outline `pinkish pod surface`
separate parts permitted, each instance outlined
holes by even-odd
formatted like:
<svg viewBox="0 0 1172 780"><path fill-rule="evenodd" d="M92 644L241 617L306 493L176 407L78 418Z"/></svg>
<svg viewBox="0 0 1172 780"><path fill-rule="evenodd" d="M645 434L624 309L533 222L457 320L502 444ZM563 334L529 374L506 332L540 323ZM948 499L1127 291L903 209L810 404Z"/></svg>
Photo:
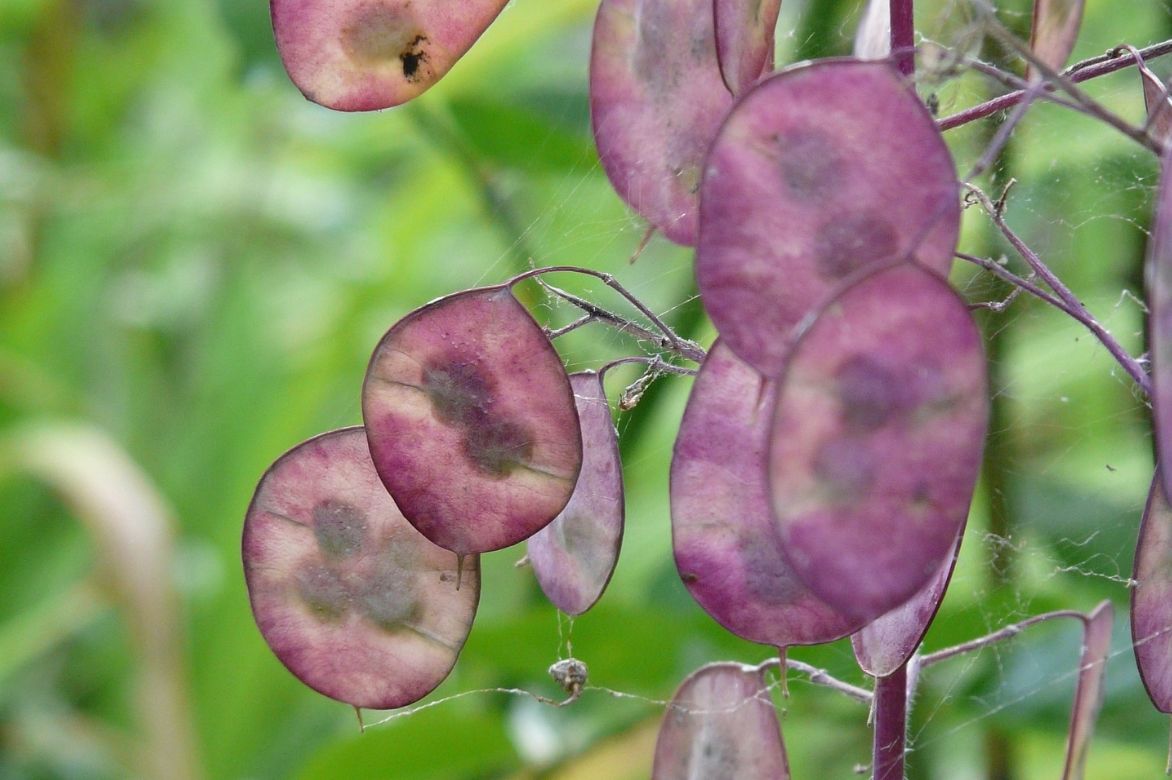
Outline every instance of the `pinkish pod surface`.
<svg viewBox="0 0 1172 780"><path fill-rule="evenodd" d="M363 708L388 709L412 703L433 690L450 672L470 630L479 599L479 560L466 561L459 589L455 556L425 539L405 520L375 474L363 429L356 427L326 433L300 444L278 459L260 480L245 520L242 545L244 570L254 616L264 638L282 663L302 682L329 697Z"/></svg>
<svg viewBox="0 0 1172 780"><path fill-rule="evenodd" d="M548 524L565 506L573 491L582 461L582 443L573 392L560 358L542 330L506 286L465 291L436 300L404 317L386 333L374 351L363 386L362 409L374 464L384 483L407 519L433 542L460 555L501 549L526 539Z"/></svg>
<svg viewBox="0 0 1172 780"><path fill-rule="evenodd" d="M1166 464L1172 463L1172 147L1163 157L1151 237L1148 242L1145 265L1149 295L1152 374L1152 403L1159 475L1165 495L1172 494L1172 474Z"/></svg>
<svg viewBox="0 0 1172 780"><path fill-rule="evenodd" d="M594 134L600 160L614 188L627 204L677 244L694 245L696 238L698 192L705 152L734 99L722 79L716 51L712 0L603 0L595 24L590 69L590 99Z"/></svg>
<svg viewBox="0 0 1172 780"><path fill-rule="evenodd" d="M557 608L568 615L578 615L589 609L602 595L617 563L624 526L624 491L618 439L600 374L590 371L571 375L570 380L581 426L583 462L573 494L563 511L548 525L529 539L527 546L529 562L544 593Z"/></svg>
<svg viewBox="0 0 1172 780"><path fill-rule="evenodd" d="M1062 69L1074 48L1083 16L1084 0L1034 0L1031 33L1031 49L1036 58L1051 69L1057 71ZM1039 77L1031 67L1031 77Z"/></svg>
<svg viewBox="0 0 1172 780"><path fill-rule="evenodd" d="M908 662L919 646L941 604L955 565L960 543L959 534L954 550L927 585L902 605L872 621L851 637L852 648L861 670L874 677L887 677Z"/></svg>
<svg viewBox="0 0 1172 780"><path fill-rule="evenodd" d="M1131 591L1131 626L1135 658L1141 679L1155 707L1161 712L1172 713L1172 512L1157 474L1152 485L1140 529L1134 563L1133 578L1136 584Z"/></svg>
<svg viewBox="0 0 1172 780"><path fill-rule="evenodd" d="M696 272L705 307L728 347L766 376L778 375L796 327L853 273L908 257L945 275L950 268L959 230L959 187L953 162L931 115L891 64L842 59L793 67L765 80L744 95L721 128L709 152L702 186Z"/></svg>
<svg viewBox="0 0 1172 780"><path fill-rule="evenodd" d="M790 773L777 717L762 670L733 663L714 663L697 670L684 681L669 705L657 739L652 780L706 780L718 778L736 778L740 780L788 780Z"/></svg>
<svg viewBox="0 0 1172 780"><path fill-rule="evenodd" d="M795 346L782 377L770 437L769 480L774 516L784 551L802 581L827 604L852 618L872 620L907 601L930 581L951 553L966 518L980 463L988 416L985 363L980 335L965 302L938 275L907 263L866 275L828 303Z"/></svg>
<svg viewBox="0 0 1172 780"><path fill-rule="evenodd" d="M770 68L773 59L775 30L782 0L714 0L714 18L717 54L723 80L732 94L739 94L748 88Z"/></svg>
<svg viewBox="0 0 1172 780"><path fill-rule="evenodd" d="M289 76L308 100L340 111L369 111L402 104L425 91L445 75L503 9L507 0L465 0L457 4L435 0L271 0L270 9L277 46Z"/></svg>
<svg viewBox="0 0 1172 780"><path fill-rule="evenodd" d="M1089 613L1086 617L1078 680L1076 688L1069 731L1067 755L1062 780L1084 780L1087 751L1096 720L1103 701L1105 672L1110 651L1114 612L1110 601L1104 601Z"/></svg>
<svg viewBox="0 0 1172 780"><path fill-rule="evenodd" d="M797 576L782 551L775 532L765 470L770 425L776 397L776 383L767 381L718 340L711 348L696 379L679 430L672 459L670 490L673 549L679 576L698 603L726 629L748 640L779 647L830 642L858 629L864 622L847 618L814 595Z"/></svg>

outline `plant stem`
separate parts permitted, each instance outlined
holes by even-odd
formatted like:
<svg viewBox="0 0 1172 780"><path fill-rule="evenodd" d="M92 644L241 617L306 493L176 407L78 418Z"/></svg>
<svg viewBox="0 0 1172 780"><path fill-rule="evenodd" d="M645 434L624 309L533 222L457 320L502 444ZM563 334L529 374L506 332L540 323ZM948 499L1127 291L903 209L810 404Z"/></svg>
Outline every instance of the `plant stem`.
<svg viewBox="0 0 1172 780"><path fill-rule="evenodd" d="M914 76L915 70L914 11L914 0L890 0L889 10L890 18L890 39L891 51L899 71L906 76Z"/></svg>
<svg viewBox="0 0 1172 780"><path fill-rule="evenodd" d="M960 655L975 651L1004 640L1014 638L1028 627L1050 620L1068 618L1077 619L1085 624L1088 618L1083 613L1072 610L1060 610L1033 616L982 637L928 654L922 655L918 661L921 669Z"/></svg>
<svg viewBox="0 0 1172 780"><path fill-rule="evenodd" d="M1073 83L1080 83L1136 65L1136 61L1125 49L1119 48L1100 56L1077 63L1064 71L1061 75ZM1020 103L1028 93L1029 89L1019 89L939 120L938 125L940 130L945 131L964 125ZM1172 53L1172 39L1138 50L1144 59L1151 59ZM1053 91L1057 88L1051 83L1044 88L1048 91Z"/></svg>
<svg viewBox="0 0 1172 780"><path fill-rule="evenodd" d="M903 780L905 759L907 708L907 665L903 664L889 676L877 678L874 695L873 780Z"/></svg>
<svg viewBox="0 0 1172 780"><path fill-rule="evenodd" d="M804 674L811 683L830 688L863 703L870 703L873 696L872 692L839 680L829 674L824 670L791 658L785 658L785 664L787 668ZM778 658L771 658L758 665L755 669L762 670L780 666L782 661Z"/></svg>

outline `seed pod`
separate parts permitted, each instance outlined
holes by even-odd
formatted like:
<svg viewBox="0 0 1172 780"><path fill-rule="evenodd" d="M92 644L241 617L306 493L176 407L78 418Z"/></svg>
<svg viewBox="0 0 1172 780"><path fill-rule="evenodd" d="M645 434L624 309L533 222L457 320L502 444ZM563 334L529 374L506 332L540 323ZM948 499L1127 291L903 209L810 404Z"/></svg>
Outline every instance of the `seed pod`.
<svg viewBox="0 0 1172 780"><path fill-rule="evenodd" d="M405 316L386 333L374 351L363 387L362 408L373 461L382 480L407 519L430 540L461 555L499 549L520 542L544 527L564 508L573 491L582 460L582 443L572 389L559 357L543 331L505 285L462 292L435 301Z"/></svg>
<svg viewBox="0 0 1172 780"><path fill-rule="evenodd" d="M354 427L326 433L300 444L278 459L261 479L246 515L243 536L244 570L254 616L264 638L282 663L301 681L325 695L358 707L380 709L400 707L424 697L448 675L470 630L479 599L479 559L467 561L459 588L455 557L425 539L406 522L375 474L362 428Z"/></svg>
<svg viewBox="0 0 1172 780"><path fill-rule="evenodd" d="M1084 0L1034 0L1031 34L1031 48L1036 58L1050 68L1056 71L1063 68L1075 46L1084 9ZM1041 78L1031 67L1031 77Z"/></svg>
<svg viewBox="0 0 1172 780"><path fill-rule="evenodd" d="M717 54L723 80L732 94L739 94L747 89L772 66L774 47L774 34L782 0L714 0L714 19Z"/></svg>
<svg viewBox="0 0 1172 780"><path fill-rule="evenodd" d="M1104 601L1086 616L1080 665L1069 730L1067 756L1062 780L1082 780L1085 774L1086 753L1095 723L1102 704L1104 692L1103 686L1111 641L1113 622L1113 607L1109 601Z"/></svg>
<svg viewBox="0 0 1172 780"><path fill-rule="evenodd" d="M527 540L528 559L543 591L557 608L570 615L582 614L599 599L609 582L618 558L624 523L624 494L618 440L600 375L591 371L571 375L570 380L580 421L583 446L583 463L573 494L563 511L548 525Z"/></svg>
<svg viewBox="0 0 1172 780"><path fill-rule="evenodd" d="M1157 474L1152 484L1140 529L1134 563L1133 577L1135 584L1131 591L1131 627L1135 657L1141 679L1155 707L1161 712L1172 713L1172 512Z"/></svg>

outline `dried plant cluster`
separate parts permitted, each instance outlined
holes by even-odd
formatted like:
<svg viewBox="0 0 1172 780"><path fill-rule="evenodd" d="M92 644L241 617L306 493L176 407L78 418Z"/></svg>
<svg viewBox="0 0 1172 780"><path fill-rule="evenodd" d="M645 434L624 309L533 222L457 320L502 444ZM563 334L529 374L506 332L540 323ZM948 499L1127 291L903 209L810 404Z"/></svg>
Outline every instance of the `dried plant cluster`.
<svg viewBox="0 0 1172 780"><path fill-rule="evenodd" d="M262 478L244 523L244 567L257 624L279 659L308 686L358 708L400 708L431 692L450 671L471 628L479 596L479 555L528 540L528 559L543 590L562 612L579 615L600 599L617 561L624 522L622 468L603 377L615 364L645 362L648 373L620 402L634 404L647 381L665 374L696 374L671 465L672 539L679 576L698 603L731 633L778 648L783 667L786 647L851 638L859 666L876 681L867 692L815 673L812 679L872 703L875 778L902 778L908 697L920 669L1058 616L1082 620L1086 632L1063 776L1080 777L1110 641L1111 608L1040 615L973 642L924 656L916 651L948 587L979 470L988 421L986 358L971 308L946 279L957 256L1060 308L1092 331L1153 402L1161 459L1172 451L1172 175L1162 183L1150 251L1152 370L1122 349L1003 219L1003 206L967 183L989 166L1031 102L1052 99L1098 117L1159 155L1166 145L1172 113L1166 88L1131 47L1062 72L1078 32L1082 2L1036 0L1029 45L1010 37L990 7L975 5L990 35L1029 64L1012 94L938 122L915 91L912 0L873 1L858 34L859 57L806 62L774 72L773 51L780 0L601 0L590 62L591 117L601 163L620 197L668 240L695 247L695 271L705 309L721 336L708 350L683 339L607 273L566 266L534 269L495 286L454 293L404 316L375 347L362 390L363 426L325 433L284 454ZM441 78L502 10L504 0L272 0L275 39L291 78L309 99L342 111L383 109L414 98ZM787 778L786 755L762 667L723 663L704 667L684 681L665 717L655 757L654 777ZM1132 615L1139 670L1157 708L1172 713L1172 510L1165 499L1172 482L1157 475L1139 536ZM568 376L553 340L590 321L613 325L651 351ZM1026 279L991 261L957 252L961 206L982 206L1034 271ZM1140 71L1150 120L1132 128L1088 98L1075 82L1132 65ZM960 178L941 131L1014 107L972 170ZM645 321L633 322L545 283L554 272L593 275L636 307ZM580 320L558 331L541 326L513 293L531 279L584 310ZM564 679L572 701L584 686L584 667Z"/></svg>

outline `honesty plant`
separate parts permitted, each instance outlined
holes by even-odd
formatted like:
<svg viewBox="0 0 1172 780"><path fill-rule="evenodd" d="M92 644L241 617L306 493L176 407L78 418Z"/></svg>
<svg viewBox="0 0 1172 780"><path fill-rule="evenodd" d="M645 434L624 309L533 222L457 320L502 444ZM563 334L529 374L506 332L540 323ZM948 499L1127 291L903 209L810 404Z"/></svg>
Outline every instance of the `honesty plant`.
<svg viewBox="0 0 1172 780"><path fill-rule="evenodd" d="M283 455L262 478L244 523L244 564L256 622L279 659L308 686L355 707L397 708L425 696L448 674L469 630L479 595L478 555L528 540L528 561L550 601L569 615L584 613L600 598L617 561L624 522L622 467L604 377L617 364L644 363L647 373L621 396L628 409L652 380L665 375L695 375L671 464L672 543L679 576L698 603L730 632L779 649L779 659L753 668L729 662L706 666L685 680L666 712L655 754L654 778L778 778L790 775L766 671L789 668L873 706L875 778L902 778L909 699L922 670L1051 618L1074 617L1085 627L1064 778L1081 777L1110 645L1111 607L1041 614L969 643L923 655L917 650L949 586L978 474L989 415L983 339L970 314L971 305L947 281L957 256L1068 313L1101 342L1153 403L1161 461L1172 452L1172 155L1166 156L1149 256L1153 374L1121 347L1005 220L1005 197L994 201L970 182L992 162L1031 102L1045 98L1096 116L1159 155L1172 131L1172 98L1142 58L1172 52L1172 44L1120 49L1060 74L1078 33L1082 2L1036 0L1030 45L1013 39L984 0L973 3L984 30L1026 62L1025 77L1000 73L1020 90L938 121L916 92L911 0L869 3L858 46L868 56L801 63L772 74L778 0L600 0L590 61L590 104L600 161L620 197L669 240L697 247L695 272L704 305L721 337L707 351L681 337L608 273L570 266L533 269L495 286L454 293L403 316L375 346L362 390L363 426L322 434ZM504 0L470 0L456 10L440 0L272 0L277 43L293 81L310 99L343 111L401 104L437 82L500 11ZM1139 535L1131 616L1140 673L1157 709L1172 713L1172 513L1166 501L1172 476L1157 474ZM635 338L641 351L569 376L553 342L565 332L597 321ZM1090 100L1074 83L1137 65L1149 120L1135 128ZM957 251L962 204L979 207L1031 269L1023 278L996 261ZM785 657L785 648L847 637L874 690L859 689ZM1017 105L962 180L940 132ZM561 330L539 324L512 292L533 279L584 314ZM552 274L580 274L599 280L641 313L634 320L548 284ZM566 658L550 670L574 700L588 689L585 664ZM965 55L934 52L960 68Z"/></svg>

